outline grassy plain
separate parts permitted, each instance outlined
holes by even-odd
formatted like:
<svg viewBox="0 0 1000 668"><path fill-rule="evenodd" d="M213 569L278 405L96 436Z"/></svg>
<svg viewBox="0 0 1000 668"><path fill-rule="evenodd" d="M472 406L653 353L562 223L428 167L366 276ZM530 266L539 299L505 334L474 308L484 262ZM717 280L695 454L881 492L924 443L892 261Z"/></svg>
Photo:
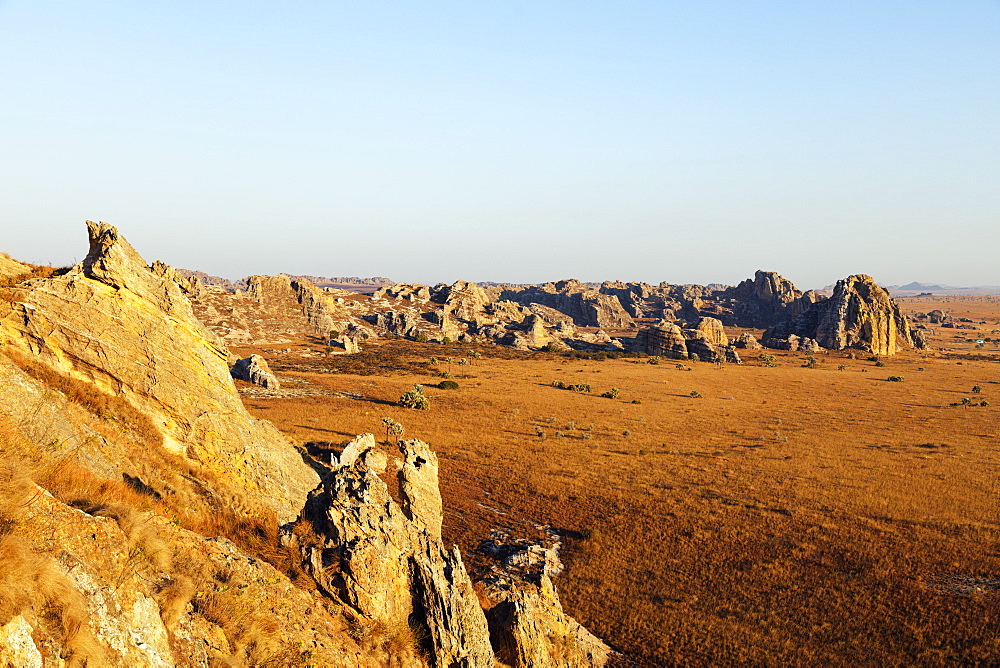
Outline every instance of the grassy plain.
<svg viewBox="0 0 1000 668"><path fill-rule="evenodd" d="M743 366L639 359L584 360L553 353L521 353L487 346L475 347L484 358L459 366L471 347L386 341L361 356L322 356L320 343L304 340L281 355L264 351L287 386L315 393L244 397L250 411L273 422L296 442L336 446L367 430L384 439L381 417L391 417L434 446L440 456L446 538L460 545L473 569L480 565L474 550L494 527L530 533L534 524L552 525L563 532L566 573L555 580L567 611L639 665L726 664L936 665L1000 663L1000 346L977 347L973 337L998 339L1000 300L952 298L946 310L975 317L978 332L935 328L929 342L950 352L907 352L878 362L843 352L819 354L814 368L804 368L804 354L775 352L777 367L767 367L746 353ZM398 397L417 383L425 384L432 408L419 412L396 406ZM552 387L555 380L592 385L590 394ZM944 308L912 299L901 300L905 310ZM433 388L449 369L459 390ZM613 387L621 389L616 400L598 396ZM988 406L951 406L965 398Z"/></svg>

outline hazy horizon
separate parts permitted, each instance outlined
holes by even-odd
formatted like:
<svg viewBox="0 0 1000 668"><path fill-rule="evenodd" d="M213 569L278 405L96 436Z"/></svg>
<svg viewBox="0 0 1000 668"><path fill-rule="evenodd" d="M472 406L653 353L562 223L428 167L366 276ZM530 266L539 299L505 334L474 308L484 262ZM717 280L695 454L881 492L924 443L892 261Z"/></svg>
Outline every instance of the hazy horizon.
<svg viewBox="0 0 1000 668"><path fill-rule="evenodd" d="M0 85L4 91L0 250L22 260L63 265L86 254L85 218L115 224L145 258L235 279L252 274L356 275L430 284L458 280L536 283L564 279L736 284L760 269L776 271L803 289L823 287L853 273L868 273L884 286L920 282L962 286L999 285L1000 207L995 178L1000 171L999 3L659 3L437 3L405 5L171 3L167 5L0 1Z"/></svg>

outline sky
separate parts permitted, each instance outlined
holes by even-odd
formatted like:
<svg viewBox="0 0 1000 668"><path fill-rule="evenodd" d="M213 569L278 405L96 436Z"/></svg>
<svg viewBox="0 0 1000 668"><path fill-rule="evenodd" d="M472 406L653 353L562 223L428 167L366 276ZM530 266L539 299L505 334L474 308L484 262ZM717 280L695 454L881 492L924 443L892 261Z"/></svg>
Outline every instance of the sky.
<svg viewBox="0 0 1000 668"><path fill-rule="evenodd" d="M1000 285L1000 0L569 1L189 2L0 0L0 250L22 260L62 266L84 258L87 218L115 224L145 258L232 278L273 273L376 276L430 284L463 280L532 283L561 279L735 284L758 269L777 271L803 288L822 287L853 273L868 273L885 285L919 281L957 285Z"/></svg>

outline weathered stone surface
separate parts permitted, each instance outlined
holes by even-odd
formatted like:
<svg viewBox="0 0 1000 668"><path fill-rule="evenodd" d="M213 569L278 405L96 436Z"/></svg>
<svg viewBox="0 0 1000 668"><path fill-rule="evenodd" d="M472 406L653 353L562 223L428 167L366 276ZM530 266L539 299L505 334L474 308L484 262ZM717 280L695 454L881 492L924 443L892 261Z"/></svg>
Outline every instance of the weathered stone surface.
<svg viewBox="0 0 1000 668"><path fill-rule="evenodd" d="M816 294L810 291L804 295L791 282L774 272L768 272L757 270L753 279L748 279L722 293L722 299L732 300L732 311L735 324L747 327L769 327L775 324L798 316L810 304L817 300Z"/></svg>
<svg viewBox="0 0 1000 668"><path fill-rule="evenodd" d="M393 335L414 338L421 333L421 320L416 313L409 311L389 311L363 317L366 321L380 328Z"/></svg>
<svg viewBox="0 0 1000 668"><path fill-rule="evenodd" d="M763 348L759 341L751 334L747 332L745 332L738 336L733 342L736 347L749 350L759 350Z"/></svg>
<svg viewBox="0 0 1000 668"><path fill-rule="evenodd" d="M764 340L779 342L790 340L791 336L814 339L821 347L835 350L854 348L881 355L892 355L902 349L924 346L923 338L914 336L905 317L887 291L876 284L870 276L854 275L837 282L831 297L813 304L797 318L772 327L765 335Z"/></svg>
<svg viewBox="0 0 1000 668"><path fill-rule="evenodd" d="M398 474L399 478L404 512L411 522L422 523L431 539L440 540L443 509L438 483L438 463L437 456L426 443L418 440L404 441L404 446L401 450L404 458L402 467Z"/></svg>
<svg viewBox="0 0 1000 668"><path fill-rule="evenodd" d="M683 332L678 325L666 321L662 321L656 325L641 329L633 342L632 351L639 352L654 356L677 358L687 355L687 349Z"/></svg>
<svg viewBox="0 0 1000 668"><path fill-rule="evenodd" d="M632 328L635 322L615 296L604 294L575 280L567 280L515 290L505 290L502 294L502 299L515 301L524 305L536 303L553 308L571 317L576 325L619 329Z"/></svg>
<svg viewBox="0 0 1000 668"><path fill-rule="evenodd" d="M718 319L710 317L702 317L694 327L706 340L714 345L723 346L729 345L729 340L724 330L722 323Z"/></svg>
<svg viewBox="0 0 1000 668"><path fill-rule="evenodd" d="M399 448L405 460L400 475L403 508L392 499L386 485L366 463L375 451L375 438L365 433L350 444L318 488L311 493L299 521L307 523L322 542L299 545L307 567L324 589L344 601L358 614L392 628L406 628L413 614L430 629L436 666L492 666L494 661L485 619L459 554L445 550L439 537L440 525L440 495L437 489L436 461L427 445L417 441L402 441Z"/></svg>
<svg viewBox="0 0 1000 668"><path fill-rule="evenodd" d="M295 516L300 499L315 485L316 476L272 424L254 419L245 410L230 376L227 350L197 320L181 287L163 270L155 274L113 226L89 222L91 250L85 260L62 275L36 280L19 292L17 301L0 304L0 341L60 373L91 384L101 392L121 397L151 419L166 449L256 491L287 520Z"/></svg>
<svg viewBox="0 0 1000 668"><path fill-rule="evenodd" d="M443 304L446 312L454 317L469 323L479 323L486 315L486 308L492 300L483 288L476 284L466 281L457 281L450 286L443 286L433 294L432 299L437 302Z"/></svg>
<svg viewBox="0 0 1000 668"><path fill-rule="evenodd" d="M558 595L548 574L543 573L534 581L525 579L505 570L496 569L478 584L488 602L487 616L497 657L502 664L522 668L602 667L606 665L613 653L609 647L563 611Z"/></svg>
<svg viewBox="0 0 1000 668"><path fill-rule="evenodd" d="M270 389L280 389L280 384L276 377L271 371L265 359L258 355L254 354L249 357L238 360L231 368L231 373L232 377L252 383Z"/></svg>
<svg viewBox="0 0 1000 668"><path fill-rule="evenodd" d="M429 301L432 295L430 286L415 284L395 284L379 288L372 296L372 300L389 299L399 299L411 302Z"/></svg>
<svg viewBox="0 0 1000 668"><path fill-rule="evenodd" d="M351 321L351 316L335 302L334 298L315 287L312 283L304 279L293 279L286 275L282 274L274 276L248 276L247 295L259 303L270 307L285 308L287 318L297 311L304 318L310 331L327 335L331 330L344 328Z"/></svg>

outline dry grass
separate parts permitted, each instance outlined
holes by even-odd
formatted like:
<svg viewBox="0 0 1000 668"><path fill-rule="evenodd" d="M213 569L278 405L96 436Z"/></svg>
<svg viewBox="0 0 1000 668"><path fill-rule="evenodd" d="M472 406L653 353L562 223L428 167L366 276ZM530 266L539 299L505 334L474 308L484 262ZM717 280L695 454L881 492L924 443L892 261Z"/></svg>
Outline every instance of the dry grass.
<svg viewBox="0 0 1000 668"><path fill-rule="evenodd" d="M935 584L942 576L1000 581L1000 526L997 515L996 473L1000 464L1000 363L975 358L972 344L948 354L910 352L884 360L884 367L840 353L819 354L816 368L802 368L806 355L773 351L778 366L687 363L685 367L625 359L603 361L534 354L515 359L485 358L459 370L459 391L437 391L431 387L437 369L426 363L441 347L408 343L405 358L361 374L320 374L291 355L271 364L330 393L324 396L245 400L249 409L315 450L334 449L358 432L381 433L383 416L402 422L408 435L432 442L441 459L446 538L460 543L471 569L483 565L473 550L492 528L546 523L564 530L568 571L557 581L567 611L641 664L710 663L992 663L1000 659L1000 590L988 588L973 596L948 593ZM425 384L432 405L428 411L407 411L394 402L415 383ZM993 405L973 411L948 406L979 384ZM566 392L550 386L552 379L592 385L593 393ZM619 400L597 396L613 387L622 388ZM889 374L906 377L904 384L887 382Z"/></svg>
<svg viewBox="0 0 1000 668"><path fill-rule="evenodd" d="M55 636L60 637L67 652L64 657L70 666L102 665L105 658L102 648L86 627L87 609L83 596L57 567L50 555L33 551L34 540L23 531L22 516L31 504L36 489L29 479L6 460L0 463L0 627L6 624L17 615L31 614Z"/></svg>
<svg viewBox="0 0 1000 668"><path fill-rule="evenodd" d="M59 372L29 355L9 347L4 347L2 353L28 375L42 383L47 387L63 395L70 401L106 421L113 421L126 427L139 437L155 445L162 443L162 435L148 416L130 404L124 397L103 392L93 384Z"/></svg>

